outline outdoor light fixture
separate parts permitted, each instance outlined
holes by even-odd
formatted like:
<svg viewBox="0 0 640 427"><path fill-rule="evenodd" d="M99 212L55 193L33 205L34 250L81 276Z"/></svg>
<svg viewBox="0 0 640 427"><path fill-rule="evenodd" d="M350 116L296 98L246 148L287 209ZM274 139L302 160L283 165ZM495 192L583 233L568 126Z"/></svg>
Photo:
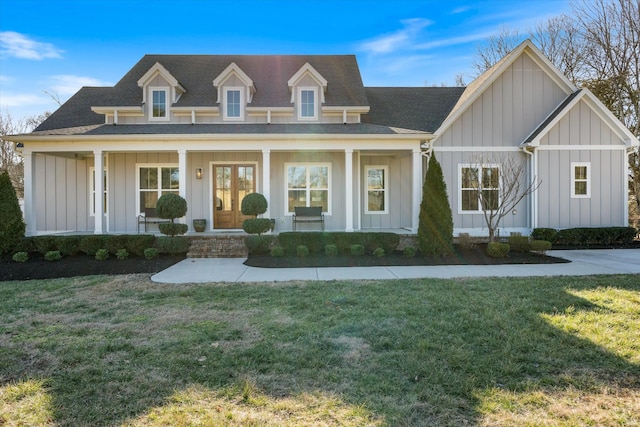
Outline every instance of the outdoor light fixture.
<svg viewBox="0 0 640 427"><path fill-rule="evenodd" d="M196 168L196 179L202 179L202 177L203 169L201 168Z"/></svg>

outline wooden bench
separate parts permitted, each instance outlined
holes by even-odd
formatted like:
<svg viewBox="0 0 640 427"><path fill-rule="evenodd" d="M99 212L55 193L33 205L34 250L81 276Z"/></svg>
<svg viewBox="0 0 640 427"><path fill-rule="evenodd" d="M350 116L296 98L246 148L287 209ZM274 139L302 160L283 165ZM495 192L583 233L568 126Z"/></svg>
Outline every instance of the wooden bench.
<svg viewBox="0 0 640 427"><path fill-rule="evenodd" d="M147 232L147 224L158 224L168 222L172 222L168 219L162 219L157 216L157 212L155 208L145 208L144 213L137 216L137 232L140 233L140 225L144 223L144 231Z"/></svg>
<svg viewBox="0 0 640 427"><path fill-rule="evenodd" d="M297 223L308 223L312 222L317 223L321 223L322 232L324 229L324 214L322 213L323 207L294 207L293 222L293 229L295 232Z"/></svg>

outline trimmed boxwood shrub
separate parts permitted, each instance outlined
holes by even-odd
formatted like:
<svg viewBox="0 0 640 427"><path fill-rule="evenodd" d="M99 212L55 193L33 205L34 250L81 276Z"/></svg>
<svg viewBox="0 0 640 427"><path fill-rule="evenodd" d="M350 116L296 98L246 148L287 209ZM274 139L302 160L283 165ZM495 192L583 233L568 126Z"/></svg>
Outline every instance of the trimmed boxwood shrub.
<svg viewBox="0 0 640 427"><path fill-rule="evenodd" d="M268 231L273 229L274 221L268 218L257 218L253 219L248 219L243 222L242 227L245 232L249 234L256 234L260 235Z"/></svg>
<svg viewBox="0 0 640 427"><path fill-rule="evenodd" d="M551 228L535 228L532 232L531 237L536 240L543 240L551 242L552 244L555 243L558 236L558 230Z"/></svg>
<svg viewBox="0 0 640 427"><path fill-rule="evenodd" d="M140 257L144 256L145 249L153 247L156 238L152 235L146 235L128 235L127 238L125 247L129 253L134 255Z"/></svg>
<svg viewBox="0 0 640 427"><path fill-rule="evenodd" d="M543 240L533 240L531 243L531 251L537 253L544 254L549 250L550 250L552 246L551 242Z"/></svg>
<svg viewBox="0 0 640 427"><path fill-rule="evenodd" d="M40 254L44 255L48 252L59 250L57 248L56 237L52 236L37 236L32 238L34 247Z"/></svg>
<svg viewBox="0 0 640 427"><path fill-rule="evenodd" d="M308 247L310 254L316 255L322 253L325 245L324 240L324 233L320 232L286 232L278 234L278 241L288 255L296 255L297 247L303 245Z"/></svg>
<svg viewBox="0 0 640 427"><path fill-rule="evenodd" d="M508 256L510 249L509 243L494 242L490 242L487 247L487 252L489 256L496 258L504 258Z"/></svg>
<svg viewBox="0 0 640 427"><path fill-rule="evenodd" d="M126 247L128 239L128 236L124 235L106 235L103 242L104 246L103 247L107 249L111 255L116 255L117 251L121 249Z"/></svg>
<svg viewBox="0 0 640 427"><path fill-rule="evenodd" d="M255 235L251 235L246 238L245 244L250 255L259 255L268 254L272 245L274 240L274 236L270 235L265 236Z"/></svg>
<svg viewBox="0 0 640 427"><path fill-rule="evenodd" d="M105 248L101 248L96 251L95 258L97 260L102 260L100 261L107 260L109 257L109 251Z"/></svg>
<svg viewBox="0 0 640 427"><path fill-rule="evenodd" d="M62 254L61 256L60 251L49 251L44 255L44 259L48 261L58 261L62 259Z"/></svg>
<svg viewBox="0 0 640 427"><path fill-rule="evenodd" d="M155 248L152 247L144 249L143 253L145 258L150 260L156 258L158 255L158 250Z"/></svg>
<svg viewBox="0 0 640 427"><path fill-rule="evenodd" d="M404 248L403 252L405 257L408 258L414 258L416 254L416 250L415 248L411 246L408 246Z"/></svg>
<svg viewBox="0 0 640 427"><path fill-rule="evenodd" d="M90 256L95 256L96 252L100 249L104 247L104 236L100 235L89 235L85 236L82 236L80 240L80 250L86 254Z"/></svg>
<svg viewBox="0 0 640 427"><path fill-rule="evenodd" d="M29 256L27 252L18 252L14 254L12 258L14 262L25 262L29 260Z"/></svg>
<svg viewBox="0 0 640 427"><path fill-rule="evenodd" d="M246 195L241 202L241 212L245 215L252 215L256 216L265 213L268 207L268 203L265 197L260 193L251 193Z"/></svg>
<svg viewBox="0 0 640 427"><path fill-rule="evenodd" d="M190 240L185 237L170 237L160 236L156 238L155 246L161 254L173 254L187 253L189 249L190 245Z"/></svg>
<svg viewBox="0 0 640 427"><path fill-rule="evenodd" d="M127 250L123 248L122 248L116 251L116 258L119 260L125 260L128 258L129 254Z"/></svg>
<svg viewBox="0 0 640 427"><path fill-rule="evenodd" d="M59 236L55 238L55 243L57 250L59 250L63 256L72 256L77 254L80 250L80 244L81 236Z"/></svg>
<svg viewBox="0 0 640 427"><path fill-rule="evenodd" d="M350 252L352 256L362 256L365 254L365 250L364 246L359 244L355 244L350 247Z"/></svg>
<svg viewBox="0 0 640 427"><path fill-rule="evenodd" d="M188 230L188 224L176 223L170 222L172 223L161 223L157 225L161 233L170 236L175 236L185 234Z"/></svg>
<svg viewBox="0 0 640 427"><path fill-rule="evenodd" d="M305 257L309 256L309 249L308 247L304 245L301 245L296 248L296 253L298 257Z"/></svg>
<svg viewBox="0 0 640 427"><path fill-rule="evenodd" d="M325 246L324 252L326 256L330 257L334 257L338 255L338 249L337 245L333 244L329 244Z"/></svg>
<svg viewBox="0 0 640 427"><path fill-rule="evenodd" d="M18 241L14 248L15 252L24 252L31 253L36 251L34 247L34 241L32 237L24 237Z"/></svg>
<svg viewBox="0 0 640 427"><path fill-rule="evenodd" d="M383 257L385 256L385 252L383 248L379 247L374 250L372 254L376 257Z"/></svg>
<svg viewBox="0 0 640 427"><path fill-rule="evenodd" d="M272 257L283 257L285 253L284 249L280 246L276 246L271 249L270 253Z"/></svg>
<svg viewBox="0 0 640 427"><path fill-rule="evenodd" d="M530 248L529 238L526 236L517 235L513 235L509 237L508 241L511 251L524 253L529 252Z"/></svg>

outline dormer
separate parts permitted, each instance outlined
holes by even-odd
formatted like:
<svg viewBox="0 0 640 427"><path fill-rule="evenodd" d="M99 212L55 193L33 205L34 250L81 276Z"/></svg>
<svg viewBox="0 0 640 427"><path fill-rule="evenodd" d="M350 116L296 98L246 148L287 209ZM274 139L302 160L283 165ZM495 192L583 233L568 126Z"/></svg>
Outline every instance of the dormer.
<svg viewBox="0 0 640 427"><path fill-rule="evenodd" d="M143 88L143 102L147 106L148 119L155 121L170 121L170 105L177 102L180 96L187 91L168 70L157 61L137 82L138 86Z"/></svg>
<svg viewBox="0 0 640 427"><path fill-rule="evenodd" d="M320 105L325 102L325 93L327 89L327 80L308 63L305 63L288 81L289 90L291 91L291 102L296 108L298 120L306 121L319 120Z"/></svg>
<svg viewBox="0 0 640 427"><path fill-rule="evenodd" d="M242 70L237 64L231 63L227 68L214 79L213 84L217 91L217 103L221 106L223 120L228 121L239 121L244 120L246 105L251 103L253 95L256 91L253 81Z"/></svg>

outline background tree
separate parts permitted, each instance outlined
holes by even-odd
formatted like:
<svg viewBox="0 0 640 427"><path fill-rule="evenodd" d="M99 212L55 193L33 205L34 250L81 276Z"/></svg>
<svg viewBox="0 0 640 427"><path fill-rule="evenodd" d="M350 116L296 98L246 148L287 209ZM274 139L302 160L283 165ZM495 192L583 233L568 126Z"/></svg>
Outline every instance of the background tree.
<svg viewBox="0 0 640 427"><path fill-rule="evenodd" d="M423 186L423 192L419 216L419 223L417 237L420 250L426 256L445 256L453 253L453 225L452 214L448 198L447 191L441 168L433 152L429 158L428 168Z"/></svg>
<svg viewBox="0 0 640 427"><path fill-rule="evenodd" d="M590 89L636 137L640 136L640 2L636 0L577 0L571 3L573 14L554 17L530 30L528 34L520 34L516 31L506 29L498 35L489 38L477 48L477 59L474 64L477 71L481 73L493 66L502 56L510 51L525 38L530 38L552 62L577 86ZM630 199L634 201L636 211L635 215L640 215L640 151L636 149L629 157L629 181Z"/></svg>
<svg viewBox="0 0 640 427"><path fill-rule="evenodd" d="M0 255L6 254L12 251L21 238L25 236L25 224L22 218L22 213L20 208L15 190L12 184L8 173L5 171L0 173L0 215L2 215L2 219L0 222Z"/></svg>

